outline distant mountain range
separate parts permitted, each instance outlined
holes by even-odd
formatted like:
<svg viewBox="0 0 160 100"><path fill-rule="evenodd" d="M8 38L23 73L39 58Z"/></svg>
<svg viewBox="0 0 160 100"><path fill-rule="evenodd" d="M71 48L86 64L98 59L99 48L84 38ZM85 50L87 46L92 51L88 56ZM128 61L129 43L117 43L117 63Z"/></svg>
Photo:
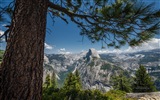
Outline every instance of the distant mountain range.
<svg viewBox="0 0 160 100"><path fill-rule="evenodd" d="M115 54L117 53L102 54L100 55L103 60L106 60L115 64L115 65L119 65L121 68L129 70L135 70L139 67L137 66L141 64L143 65L148 69L152 68L153 69L158 68L159 65L160 67L160 49L155 49L153 50L143 51L131 53L122 53L118 54L120 53Z"/></svg>
<svg viewBox="0 0 160 100"><path fill-rule="evenodd" d="M68 73L73 72L75 72L75 70L78 70L80 74L82 80L83 88L86 89L99 89L103 91L107 91L111 88L110 79L112 75L117 75L121 72L125 72L127 74L125 75L133 76L135 72L139 66L141 64L145 66L148 72L153 78L155 81L158 77L160 79L160 53L160 49L156 49L131 53L112 53L98 54L96 50L92 48L87 51L79 53L80 54L45 54L44 57L44 75L43 79L44 81L47 74L56 73L56 76L58 80L60 86L62 86L65 79ZM2 56L4 53L4 51L0 50L0 63L2 60ZM157 87L160 89L160 80L158 81L159 82Z"/></svg>
<svg viewBox="0 0 160 100"><path fill-rule="evenodd" d="M83 88L86 89L99 89L103 91L107 91L111 88L110 81L111 76L114 75L118 74L123 71L123 72L130 73L129 75L134 75L135 70L139 67L140 64L143 64L147 69L149 73L159 72L160 70L160 49L156 49L147 51L143 51L131 53L114 53L98 54L96 50L92 48L93 49L90 49L86 52L82 52L78 54L66 54L68 55L62 54L45 54L44 59L44 80L47 74L56 73L58 81L62 85L68 73L73 72L76 70L78 70L80 74L82 80ZM160 74L151 74L156 78L160 76Z"/></svg>

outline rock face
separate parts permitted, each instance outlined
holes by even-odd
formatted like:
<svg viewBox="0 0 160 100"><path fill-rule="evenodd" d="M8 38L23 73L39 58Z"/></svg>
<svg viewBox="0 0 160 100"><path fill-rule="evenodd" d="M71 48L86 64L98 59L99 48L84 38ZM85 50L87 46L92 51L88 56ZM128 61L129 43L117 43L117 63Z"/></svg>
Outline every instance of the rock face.
<svg viewBox="0 0 160 100"><path fill-rule="evenodd" d="M139 64L142 64L148 67L148 68L152 67L156 68L160 68L156 66L160 65L160 50L154 50L146 52L140 52L128 54L104 54L99 55L95 49L89 49L89 51L87 52L83 52L79 54L70 54L66 55L62 54L49 54L44 56L44 80L46 75L46 74L50 74L54 72L59 80L59 84L63 84L64 80L66 77L68 73L73 72L77 69L79 72L82 80L83 88L86 89L99 89L103 91L107 91L111 88L110 79L112 75L116 75L117 74L121 71L126 71L130 73L129 75L133 75L136 69L138 68ZM154 72L160 71L160 70L156 69ZM154 75L158 75L160 74L156 74ZM159 76L154 76L157 77Z"/></svg>
<svg viewBox="0 0 160 100"><path fill-rule="evenodd" d="M152 92L148 93L127 93L126 97L129 98L133 98L139 100L160 100L160 92Z"/></svg>
<svg viewBox="0 0 160 100"><path fill-rule="evenodd" d="M109 82L111 74L112 74L114 73L110 70L112 69L106 70L102 69L102 66L108 63L99 59L93 59L88 61L86 57L86 59L82 59L78 60L82 63L78 63L77 68L80 74L82 80L83 88L86 89L99 89L103 91L107 91L112 87L109 84ZM110 65L111 67L113 66L111 65Z"/></svg>
<svg viewBox="0 0 160 100"><path fill-rule="evenodd" d="M120 67L114 66L115 65L105 60L102 60L96 50L92 48L93 49L89 49L89 50L84 57L78 60L77 65L77 69L79 72L81 76L82 80L83 88L86 89L100 89L100 90L105 92L106 91L110 90L112 88L110 84L110 80L111 76L116 74L120 71L122 71L122 69Z"/></svg>
<svg viewBox="0 0 160 100"><path fill-rule="evenodd" d="M110 81L110 77L115 74L123 70L120 68L113 65L115 64L110 63L107 61L101 59L99 55L95 49L89 49L89 51L87 52L75 55L47 55L43 58L45 59L44 64L44 76L45 78L46 74L51 74L49 73L55 72L56 74L59 78L59 82L62 83L63 83L64 80L68 73L73 72L75 72L75 70L78 70L80 74L82 80L83 88L86 89L99 89L103 91L107 91L111 88Z"/></svg>
<svg viewBox="0 0 160 100"><path fill-rule="evenodd" d="M70 73L75 67L76 66L75 63L79 58L80 57L76 55L72 55L56 54L46 54L44 57L44 64L43 77L43 81L45 80L46 74L50 74L54 72L59 80L61 84L62 83L63 83L64 80L68 73Z"/></svg>
<svg viewBox="0 0 160 100"><path fill-rule="evenodd" d="M92 60L94 58L100 58L100 57L97 51L93 48L89 49L89 50L86 55L87 60Z"/></svg>
<svg viewBox="0 0 160 100"><path fill-rule="evenodd" d="M152 49L154 50L144 51L137 52L131 53L122 53L118 54L114 53L103 54L99 55L101 56L101 59L106 60L120 66L124 69L129 70L138 70L136 69L140 66L138 65L141 64L147 67L148 68L157 69L158 67L159 65L160 67L160 49Z"/></svg>
<svg viewBox="0 0 160 100"><path fill-rule="evenodd" d="M141 97L137 100L160 100L160 96L153 96L155 95L151 96L146 95L143 97Z"/></svg>
<svg viewBox="0 0 160 100"><path fill-rule="evenodd" d="M117 54L115 53L101 54L101 59L106 60L113 63L117 66L119 66L123 69L129 72L131 76L135 74L135 72L138 68L140 64L144 65L147 70L147 72L151 75L154 80L155 82L156 80L156 84L155 84L158 90L160 91L160 80L159 82L160 78L159 79L160 75L160 49L152 49L154 50L142 51L131 53L121 53Z"/></svg>

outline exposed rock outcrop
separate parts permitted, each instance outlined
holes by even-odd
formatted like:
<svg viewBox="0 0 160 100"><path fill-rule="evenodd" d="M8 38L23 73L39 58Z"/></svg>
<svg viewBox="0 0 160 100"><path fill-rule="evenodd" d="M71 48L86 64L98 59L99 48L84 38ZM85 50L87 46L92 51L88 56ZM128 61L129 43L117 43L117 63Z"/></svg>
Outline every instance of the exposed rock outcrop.
<svg viewBox="0 0 160 100"><path fill-rule="evenodd" d="M148 93L127 93L126 97L129 98L133 98L139 100L160 100L160 92L152 92Z"/></svg>
<svg viewBox="0 0 160 100"><path fill-rule="evenodd" d="M56 74L58 78L59 76L60 81L59 83L63 84L65 77L66 79L67 74L71 72L75 72L75 70L78 70L81 76L82 81L83 83L84 89L99 89L103 91L108 91L111 87L110 83L109 82L112 75L117 75L120 71L124 71L124 70L129 72L129 75L133 75L135 71L138 67L138 64L147 64L144 66L148 66L147 68L155 69L155 72L159 71L159 69L156 69L159 64L160 50L154 50L146 52L142 52L127 54L115 54L111 53L107 54L103 54L99 55L96 50L92 48L87 51L82 52L78 54L70 54L66 55L62 54L49 54L44 56L44 77L48 74L52 73L54 71ZM154 66L155 67L150 67L150 66Z"/></svg>
<svg viewBox="0 0 160 100"><path fill-rule="evenodd" d="M92 60L94 58L100 58L100 57L97 51L93 48L89 49L89 50L86 55L87 60Z"/></svg>

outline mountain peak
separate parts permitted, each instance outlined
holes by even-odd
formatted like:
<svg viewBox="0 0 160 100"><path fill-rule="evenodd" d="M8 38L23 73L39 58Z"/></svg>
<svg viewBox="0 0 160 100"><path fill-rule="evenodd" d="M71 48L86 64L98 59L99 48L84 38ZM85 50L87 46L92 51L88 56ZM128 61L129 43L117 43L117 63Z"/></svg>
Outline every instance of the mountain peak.
<svg viewBox="0 0 160 100"><path fill-rule="evenodd" d="M89 50L86 55L86 58L90 60L90 59L95 58L100 58L100 57L97 51L93 48L89 49Z"/></svg>

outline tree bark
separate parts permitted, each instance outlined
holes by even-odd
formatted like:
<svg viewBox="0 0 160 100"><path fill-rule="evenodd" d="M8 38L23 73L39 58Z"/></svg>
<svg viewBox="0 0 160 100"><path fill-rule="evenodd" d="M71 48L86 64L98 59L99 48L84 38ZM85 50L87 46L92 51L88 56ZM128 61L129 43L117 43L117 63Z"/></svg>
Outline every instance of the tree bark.
<svg viewBox="0 0 160 100"><path fill-rule="evenodd" d="M48 0L16 0L14 12L11 27L11 29L7 46L3 61L1 65L2 73L1 87L0 100L41 100L42 98L42 86L43 68L44 46L46 27L47 4Z"/></svg>

